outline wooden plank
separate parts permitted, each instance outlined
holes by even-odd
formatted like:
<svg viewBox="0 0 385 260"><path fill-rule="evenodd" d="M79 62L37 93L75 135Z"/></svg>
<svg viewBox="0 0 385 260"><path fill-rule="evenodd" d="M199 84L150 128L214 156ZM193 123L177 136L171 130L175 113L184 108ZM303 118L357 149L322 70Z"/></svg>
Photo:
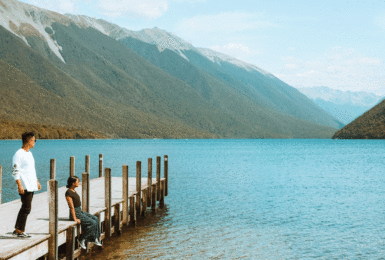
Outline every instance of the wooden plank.
<svg viewBox="0 0 385 260"><path fill-rule="evenodd" d="M159 201L160 197L160 186L161 170L161 157L159 156L157 156L156 176L157 192L157 201Z"/></svg>
<svg viewBox="0 0 385 260"><path fill-rule="evenodd" d="M99 154L99 177L103 177L103 154Z"/></svg>
<svg viewBox="0 0 385 260"><path fill-rule="evenodd" d="M160 187L161 191L160 189L160 198L159 203L160 201L160 206L162 207L164 206L165 190L165 180L161 180L160 185L161 189Z"/></svg>
<svg viewBox="0 0 385 260"><path fill-rule="evenodd" d="M136 163L136 212L137 216L140 216L141 214L141 178L141 163L142 162L138 161Z"/></svg>
<svg viewBox="0 0 385 260"><path fill-rule="evenodd" d="M50 162L50 179L52 180L56 179L56 176L55 169L56 171L55 167L56 169L55 164L55 159L51 159Z"/></svg>
<svg viewBox="0 0 385 260"><path fill-rule="evenodd" d="M148 192L147 191L148 196L147 203L147 207L151 207L152 193L152 158L148 158L148 178L147 182Z"/></svg>
<svg viewBox="0 0 385 260"><path fill-rule="evenodd" d="M164 155L164 170L165 186L165 196L168 196L168 155Z"/></svg>
<svg viewBox="0 0 385 260"><path fill-rule="evenodd" d="M86 155L85 158L85 172L90 173L90 155Z"/></svg>
<svg viewBox="0 0 385 260"><path fill-rule="evenodd" d="M88 172L84 172L83 174L82 172L82 210L89 213L89 208L90 202L89 204L90 194L90 186L89 188L90 183L89 174Z"/></svg>
<svg viewBox="0 0 385 260"><path fill-rule="evenodd" d="M142 207L141 212L142 210L141 215L144 216L145 216L147 205L147 195L148 197L147 192L148 188L146 188L142 190Z"/></svg>
<svg viewBox="0 0 385 260"><path fill-rule="evenodd" d="M121 217L120 204L116 204L114 207L114 229L117 235L120 235L121 233L120 225L121 219Z"/></svg>
<svg viewBox="0 0 385 260"><path fill-rule="evenodd" d="M49 183L49 190L50 188L49 196L50 194L49 203L49 231L50 237L48 243L48 259L50 260L54 260L58 259L58 182L55 180L50 180Z"/></svg>
<svg viewBox="0 0 385 260"><path fill-rule="evenodd" d="M75 176L75 158L76 157L72 156L70 158L70 176Z"/></svg>
<svg viewBox="0 0 385 260"><path fill-rule="evenodd" d="M122 168L122 177L123 201L124 199L123 208L123 223L128 224L129 214L128 207L129 209L129 195L128 197L129 191L129 180L128 171L129 169L127 165L123 165Z"/></svg>
<svg viewBox="0 0 385 260"><path fill-rule="evenodd" d="M108 239L111 235L111 170L110 168L106 168L105 171L105 179L104 177L105 183L105 205L106 209L105 214L105 230L106 236Z"/></svg>
<svg viewBox="0 0 385 260"><path fill-rule="evenodd" d="M68 228L66 232L66 260L73 260L75 259L74 255L75 245L75 238L76 228L77 227L73 226L69 228Z"/></svg>
<svg viewBox="0 0 385 260"><path fill-rule="evenodd" d="M130 215L129 220L129 225L131 226L135 226L136 221L135 204L135 197L134 195L129 198L130 202L130 206L129 215Z"/></svg>
<svg viewBox="0 0 385 260"><path fill-rule="evenodd" d="M152 185L152 200L151 209L154 210L156 209L157 195L157 185L156 183Z"/></svg>

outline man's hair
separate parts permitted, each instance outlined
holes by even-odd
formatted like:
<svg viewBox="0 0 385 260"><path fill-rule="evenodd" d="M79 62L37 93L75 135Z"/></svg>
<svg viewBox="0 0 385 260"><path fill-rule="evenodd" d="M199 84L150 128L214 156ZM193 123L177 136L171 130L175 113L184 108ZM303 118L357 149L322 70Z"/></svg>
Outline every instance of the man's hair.
<svg viewBox="0 0 385 260"><path fill-rule="evenodd" d="M23 145L28 143L35 135L33 132L26 132L22 134L22 139Z"/></svg>

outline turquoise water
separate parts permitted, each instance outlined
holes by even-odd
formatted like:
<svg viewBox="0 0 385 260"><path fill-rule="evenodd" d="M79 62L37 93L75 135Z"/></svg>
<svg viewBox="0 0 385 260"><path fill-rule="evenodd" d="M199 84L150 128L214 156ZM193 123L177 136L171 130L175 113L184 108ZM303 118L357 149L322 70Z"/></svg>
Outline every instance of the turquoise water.
<svg viewBox="0 0 385 260"><path fill-rule="evenodd" d="M89 154L91 158L91 177L98 176L98 153L104 153L104 166L112 168L112 175L119 176L123 163L130 166L130 176L134 176L135 161L140 160L143 166L142 173L147 171L147 158L169 155L169 192L165 208L149 215L146 219L138 223L138 228L124 234L118 239L119 243L113 242L100 253L93 255L95 259L307 259L385 259L385 186L384 169L385 141L379 140L79 140L38 140L33 150L39 178L44 186L49 177L49 160L54 157L57 162L57 176L60 185L64 185L69 172L69 157L74 155L76 159L76 175L84 171L84 156ZM0 141L0 163L3 167L3 202L17 198L16 187L9 174L13 154L20 146L20 141Z"/></svg>

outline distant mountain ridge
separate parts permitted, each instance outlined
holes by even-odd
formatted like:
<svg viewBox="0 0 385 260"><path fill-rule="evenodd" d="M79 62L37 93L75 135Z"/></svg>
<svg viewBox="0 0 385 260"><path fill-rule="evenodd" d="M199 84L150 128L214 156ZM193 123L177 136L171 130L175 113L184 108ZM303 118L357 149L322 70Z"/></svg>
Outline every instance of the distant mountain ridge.
<svg viewBox="0 0 385 260"><path fill-rule="evenodd" d="M0 80L5 83L0 90L0 115L3 119L86 129L100 133L129 138L329 138L342 124L319 108L301 93L270 74L254 66L210 50L197 48L177 37L158 28L133 32L107 22L83 16L63 15L11 0L0 0L0 76Z"/></svg>
<svg viewBox="0 0 385 260"><path fill-rule="evenodd" d="M298 88L299 92L300 91L311 99L320 107L340 121L346 124L348 124L368 110L377 104L382 98L381 96L363 91L346 91L336 90L326 87L312 87L310 88Z"/></svg>

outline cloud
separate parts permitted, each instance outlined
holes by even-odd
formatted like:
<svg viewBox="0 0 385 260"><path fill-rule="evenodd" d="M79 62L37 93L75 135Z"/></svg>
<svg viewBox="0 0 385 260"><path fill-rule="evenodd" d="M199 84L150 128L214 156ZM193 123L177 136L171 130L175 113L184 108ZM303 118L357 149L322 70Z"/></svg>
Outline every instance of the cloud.
<svg viewBox="0 0 385 260"><path fill-rule="evenodd" d="M139 0L141 1L133 0L98 0L96 6L100 13L105 16L116 17L127 16L131 18L137 18L154 19L158 18L164 14L168 10L168 0Z"/></svg>
<svg viewBox="0 0 385 260"><path fill-rule="evenodd" d="M350 48L343 48L338 46L331 48L325 53L316 57L311 60L303 60L292 56L282 57L282 63L281 67L275 75L292 86L299 86L303 87L312 86L324 86L344 88L349 89L373 90L384 85L379 83L385 81L383 74L383 63L381 59L373 57L366 57L362 55L355 50Z"/></svg>
<svg viewBox="0 0 385 260"><path fill-rule="evenodd" d="M214 15L201 15L190 18L183 20L179 26L176 29L180 34L192 36L196 35L200 35L214 33L228 34L230 33L246 31L267 28L276 26L276 25L268 21L262 19L260 15L253 13L228 12Z"/></svg>
<svg viewBox="0 0 385 260"><path fill-rule="evenodd" d="M24 1L32 5L49 10L64 14L65 13L70 13L75 11L76 6L82 1L78 0L57 0L53 1L49 0L32 0L28 1Z"/></svg>
<svg viewBox="0 0 385 260"><path fill-rule="evenodd" d="M64 14L65 13L75 13L84 14L82 10L86 9L101 16L114 17L126 17L138 19L147 19L149 20L158 18L164 14L168 9L168 4L169 0L139 0L141 1L133 0L54 0L56 1L48 0L26 0L24 1L36 6Z"/></svg>
<svg viewBox="0 0 385 260"><path fill-rule="evenodd" d="M229 43L229 44L222 46L216 45L209 47L209 48L218 52L223 53L243 61L250 62L252 56L254 56L260 54L260 52L256 50L250 48L244 45L235 43Z"/></svg>

